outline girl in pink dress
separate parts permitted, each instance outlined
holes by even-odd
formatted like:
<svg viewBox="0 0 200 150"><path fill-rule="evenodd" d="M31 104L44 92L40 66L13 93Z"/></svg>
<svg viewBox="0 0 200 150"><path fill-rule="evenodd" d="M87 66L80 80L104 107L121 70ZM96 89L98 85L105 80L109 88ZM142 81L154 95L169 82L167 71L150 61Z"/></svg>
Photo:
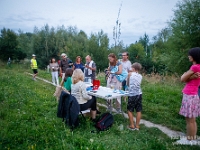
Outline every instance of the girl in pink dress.
<svg viewBox="0 0 200 150"><path fill-rule="evenodd" d="M200 85L200 75L199 77L200 69L200 48L198 47L197 47L189 50L189 57L188 55L189 61L193 63L189 70L186 72L181 76L181 80L182 82L186 82L186 84L182 91L183 93L182 103L179 114L184 116L186 119L186 126L187 134L186 132L187 138L184 140L191 142L197 138L196 133L197 135L197 130L196 117L200 116L200 100L198 94L198 88Z"/></svg>

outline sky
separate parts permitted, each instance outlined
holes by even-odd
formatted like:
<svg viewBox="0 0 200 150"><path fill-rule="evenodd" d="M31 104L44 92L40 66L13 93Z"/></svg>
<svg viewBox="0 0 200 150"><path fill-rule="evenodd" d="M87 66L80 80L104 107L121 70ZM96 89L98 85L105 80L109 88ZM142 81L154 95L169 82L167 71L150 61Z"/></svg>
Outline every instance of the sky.
<svg viewBox="0 0 200 150"><path fill-rule="evenodd" d="M56 27L64 25L66 28L70 26L77 26L78 31L83 30L89 37L91 33L97 34L101 30L108 35L109 39L109 45L114 44L113 35L113 29L116 25L116 21L119 13L119 23L122 23L120 28L121 32L120 40L122 40L125 46L135 42L146 33L149 36L150 40L163 28L167 27L167 22L174 16L174 12L176 4L179 0L0 0L0 29L7 28L11 29L16 32L20 29L24 32L32 32L35 26L41 29L46 23L51 27Z"/></svg>

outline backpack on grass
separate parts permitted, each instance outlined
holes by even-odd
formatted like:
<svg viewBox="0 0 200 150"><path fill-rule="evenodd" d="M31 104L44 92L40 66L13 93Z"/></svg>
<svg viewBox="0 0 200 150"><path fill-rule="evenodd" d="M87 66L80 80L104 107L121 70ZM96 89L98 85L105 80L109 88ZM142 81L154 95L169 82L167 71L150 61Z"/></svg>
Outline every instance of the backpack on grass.
<svg viewBox="0 0 200 150"><path fill-rule="evenodd" d="M97 120L95 124L95 127L100 131L104 131L109 129L112 125L114 121L113 116L113 115L109 113L105 113L101 115Z"/></svg>

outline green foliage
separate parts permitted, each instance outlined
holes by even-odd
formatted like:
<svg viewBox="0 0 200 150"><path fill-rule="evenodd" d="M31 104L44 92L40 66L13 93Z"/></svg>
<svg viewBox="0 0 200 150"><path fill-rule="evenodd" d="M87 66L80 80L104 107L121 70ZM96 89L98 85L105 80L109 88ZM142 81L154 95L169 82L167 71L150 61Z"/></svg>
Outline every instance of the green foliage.
<svg viewBox="0 0 200 150"><path fill-rule="evenodd" d="M20 60L26 57L26 53L25 53L20 49L18 47L17 34L14 32L12 30L3 28L1 31L0 40L0 59L4 60L8 60L9 56L11 59Z"/></svg>
<svg viewBox="0 0 200 150"><path fill-rule="evenodd" d="M70 149L74 150L81 149L85 150L88 149L101 150L108 149L112 150L119 149L125 150L130 149L150 149L154 150L167 149L181 150L192 149L196 149L199 147L190 146L173 145L174 140L168 137L156 128L148 128L141 124L141 130L138 132L129 131L126 127L128 125L128 121L123 118L121 114L117 115L114 115L115 122L111 129L107 131L98 133L91 133L90 131L96 129L86 116L86 121L80 117L80 126L72 132L62 121L62 119L56 117L57 105L57 101L52 95L54 91L54 87L53 86L42 81L33 81L29 75L24 74L23 68L18 67L14 67L10 69L2 69L0 73L0 80L1 84L0 89L0 126L1 130L0 135L0 149L62 149L66 150ZM153 85L145 81L142 86L144 95L143 102L144 105L143 110L144 110L143 115L145 119L179 130L184 131L185 123L185 119L176 114L180 106L181 96L180 91L182 85L157 84ZM42 73L42 77L51 80L51 77L48 73L48 77L43 71L39 70L39 77ZM119 130L120 124L123 124L124 128L123 130ZM100 108L103 113L105 108ZM123 102L124 108L124 111L126 103Z"/></svg>
<svg viewBox="0 0 200 150"><path fill-rule="evenodd" d="M185 1L180 1L177 3L173 18L171 19L169 23L169 27L162 30L161 31L154 39L155 39L153 51L154 61L158 59L161 63L166 65L166 70L175 73L181 74L184 72L189 69L190 64L187 57L188 55L188 50L194 47L200 47L200 27L199 29L200 23L199 17L200 15L200 1L198 0L183 0Z"/></svg>
<svg viewBox="0 0 200 150"><path fill-rule="evenodd" d="M90 54L97 65L97 69L103 70L108 67L108 58L107 60L108 52L108 48L109 40L106 33L105 35L102 30L100 33L99 31L97 35L93 34L91 34L91 36L89 40L88 46L88 50L89 56Z"/></svg>
<svg viewBox="0 0 200 150"><path fill-rule="evenodd" d="M127 49L127 50L129 54L129 58L131 62L142 62L145 58L145 53L143 45L140 43L134 43L136 44L131 44Z"/></svg>
<svg viewBox="0 0 200 150"><path fill-rule="evenodd" d="M177 8L174 12L174 17L171 21L170 24L171 30L172 28L173 35L170 39L172 44L171 47L172 48L170 52L171 60L170 67L172 67L173 65L173 72L175 71L179 73L183 73L184 72L188 69L191 64L187 62L189 62L187 57L188 55L188 50L191 48L200 46L200 32L199 28L200 22L199 18L200 12L200 8L199 10L200 5L200 1L198 0L186 0L177 4ZM174 65L175 60L176 61L176 65L174 66Z"/></svg>

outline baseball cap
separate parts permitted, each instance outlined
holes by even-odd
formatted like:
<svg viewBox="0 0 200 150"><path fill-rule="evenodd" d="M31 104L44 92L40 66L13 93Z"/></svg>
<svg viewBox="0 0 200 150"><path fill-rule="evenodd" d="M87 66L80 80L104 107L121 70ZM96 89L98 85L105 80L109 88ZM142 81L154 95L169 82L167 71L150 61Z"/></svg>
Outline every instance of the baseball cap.
<svg viewBox="0 0 200 150"><path fill-rule="evenodd" d="M33 54L32 53L32 57L35 57L37 55Z"/></svg>

